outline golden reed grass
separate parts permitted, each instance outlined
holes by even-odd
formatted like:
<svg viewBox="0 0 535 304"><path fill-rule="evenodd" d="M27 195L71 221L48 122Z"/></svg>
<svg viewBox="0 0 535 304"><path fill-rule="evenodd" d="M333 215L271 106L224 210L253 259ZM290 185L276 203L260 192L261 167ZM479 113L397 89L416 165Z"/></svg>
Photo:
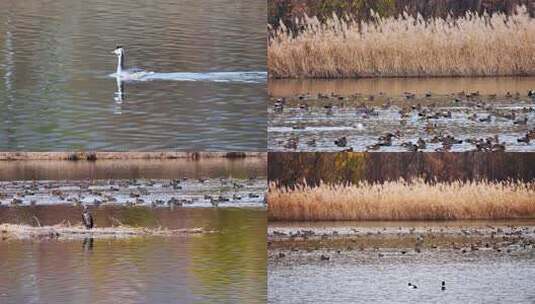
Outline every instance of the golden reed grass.
<svg viewBox="0 0 535 304"><path fill-rule="evenodd" d="M455 76L484 76L535 75L535 20L530 18L526 8L520 5L511 16L500 13L490 15L468 12L462 18L437 18L425 20L422 16L413 17L405 13L397 17L381 17L372 12L373 20L368 22L358 22L348 17L339 19L336 15L321 23L317 18L306 17L295 21L302 30L294 33L282 24L277 30L270 28L270 38L268 50L268 67L271 78L288 78L396 77Z"/></svg>
<svg viewBox="0 0 535 304"><path fill-rule="evenodd" d="M275 221L385 220L450 220L473 219L505 219L535 217L535 183L508 182L496 183L484 181L478 182L426 183L420 179L408 182L402 180L380 184L372 184L365 182L357 184L337 185L322 184L316 187L304 185L292 189L284 187L277 187L274 183L270 184L268 196L268 219Z"/></svg>

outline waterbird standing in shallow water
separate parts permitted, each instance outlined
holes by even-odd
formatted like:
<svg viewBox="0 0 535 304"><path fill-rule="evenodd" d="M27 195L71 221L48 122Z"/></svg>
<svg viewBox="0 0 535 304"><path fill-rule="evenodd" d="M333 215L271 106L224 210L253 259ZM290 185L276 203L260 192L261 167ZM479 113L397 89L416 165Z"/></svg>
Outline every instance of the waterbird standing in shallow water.
<svg viewBox="0 0 535 304"><path fill-rule="evenodd" d="M441 289L442 291L446 290L445 283L445 281L442 281Z"/></svg>
<svg viewBox="0 0 535 304"><path fill-rule="evenodd" d="M86 205L85 204L83 208L82 219L83 223L86 229L92 229L94 226L93 218Z"/></svg>

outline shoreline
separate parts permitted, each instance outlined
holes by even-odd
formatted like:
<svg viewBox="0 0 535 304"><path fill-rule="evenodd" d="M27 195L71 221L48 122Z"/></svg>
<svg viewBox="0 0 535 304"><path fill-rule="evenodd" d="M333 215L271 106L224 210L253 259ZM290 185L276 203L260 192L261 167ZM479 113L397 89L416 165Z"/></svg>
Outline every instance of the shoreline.
<svg viewBox="0 0 535 304"><path fill-rule="evenodd" d="M78 152L70 151L62 152L0 152L0 162L5 161L47 160L85 161L108 160L157 160L180 159L186 159L195 160L215 158L237 159L246 158L267 158L267 152L174 152L166 151L144 152L104 152L82 151Z"/></svg>
<svg viewBox="0 0 535 304"><path fill-rule="evenodd" d="M382 227L378 225L372 227L352 226L336 227L294 227L290 228L269 224L268 229L268 258L271 263L294 264L329 263L346 263L354 265L355 261L362 263L385 261L392 259L417 257L424 258L439 254L454 255L473 257L481 255L522 255L529 254L535 247L535 220L530 221L506 223L489 221L476 223L467 223L454 226L454 222L441 223L434 221L412 226L408 223L392 222L392 227Z"/></svg>

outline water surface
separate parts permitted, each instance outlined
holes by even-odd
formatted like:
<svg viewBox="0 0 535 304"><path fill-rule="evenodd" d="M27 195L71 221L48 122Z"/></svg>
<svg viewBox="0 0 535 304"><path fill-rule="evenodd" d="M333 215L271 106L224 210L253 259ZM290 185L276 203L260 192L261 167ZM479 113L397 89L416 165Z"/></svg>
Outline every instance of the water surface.
<svg viewBox="0 0 535 304"><path fill-rule="evenodd" d="M247 157L234 159L226 158L204 158L200 160L184 159L151 160L143 159L121 160L77 161L51 160L40 160L6 161L0 162L0 181L45 180L81 180L86 179L90 180L156 178L161 179L192 178L225 177L246 178L267 176L267 160L262 157Z"/></svg>
<svg viewBox="0 0 535 304"><path fill-rule="evenodd" d="M363 222L269 223L268 303L353 303L357 302L374 303L471 303L475 302L494 303L533 303L535 296L532 283L535 278L535 223L533 219L507 221ZM418 286L417 290L408 288L408 282ZM441 290L441 281L446 281L446 291Z"/></svg>
<svg viewBox="0 0 535 304"><path fill-rule="evenodd" d="M404 152L421 138L427 144L417 150L427 152L444 151L443 143L436 139L445 136L454 136L459 143L452 144L447 150L456 152L473 151L478 149L474 142L492 138L492 145L499 145L493 150L500 150L503 144L505 151L518 152L535 152L535 144L522 141L529 132L535 132L535 98L528 97L528 91L533 89L535 81L533 77L490 77L484 78L407 78L323 80L270 80L269 91L271 98L268 114L268 146L270 151L291 151L330 152L351 149L355 151ZM377 146L380 137L390 133L397 135L390 145ZM335 143L345 137L348 143L339 145ZM280 108L281 100L284 105Z"/></svg>
<svg viewBox="0 0 535 304"><path fill-rule="evenodd" d="M266 53L265 25L266 1L153 0L141 2L121 0L112 2L99 0L51 1L37 0L23 1L7 0L0 3L0 91L0 149L37 151L85 149L121 151L167 149L185 150L252 151L264 150L266 146L266 94L265 74L251 78L219 73L265 71ZM137 67L155 73L150 81L123 82L119 85L110 75L115 72L116 58L111 52L119 43L126 48L127 67Z"/></svg>
<svg viewBox="0 0 535 304"><path fill-rule="evenodd" d="M48 241L10 240L0 241L0 303L109 303L111 298L126 303L266 303L266 216L264 210L246 209L222 209L205 212L212 209L195 209L193 214L167 213L158 217L162 225L168 227L204 227L217 233L171 237L141 237L126 239L100 240L96 239Z"/></svg>

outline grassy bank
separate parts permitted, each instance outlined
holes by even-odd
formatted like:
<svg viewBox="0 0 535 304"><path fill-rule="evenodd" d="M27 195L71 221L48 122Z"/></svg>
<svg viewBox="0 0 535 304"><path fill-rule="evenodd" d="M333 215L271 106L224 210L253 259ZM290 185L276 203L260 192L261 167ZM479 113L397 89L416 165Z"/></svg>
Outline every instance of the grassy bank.
<svg viewBox="0 0 535 304"><path fill-rule="evenodd" d="M298 23L299 30L297 34L283 25L272 31L268 48L268 67L271 78L296 78L405 77L456 76L490 76L535 75L535 19L530 17L525 7L518 7L510 16L503 13L484 15L468 12L464 16L457 18L436 18L426 19L405 14L394 17L384 17L374 14L372 20L367 22L359 22L351 17L340 18L335 15L321 22L316 18L303 17Z"/></svg>
<svg viewBox="0 0 535 304"><path fill-rule="evenodd" d="M270 186L268 197L268 219L278 221L381 220L445 220L478 219L509 219L535 216L535 183L507 182L499 183L482 181L478 182L427 183L420 179L409 183L402 180L380 184L371 184L366 182L350 185L334 185L322 184L317 187L299 186L294 188L276 187L273 182Z"/></svg>

